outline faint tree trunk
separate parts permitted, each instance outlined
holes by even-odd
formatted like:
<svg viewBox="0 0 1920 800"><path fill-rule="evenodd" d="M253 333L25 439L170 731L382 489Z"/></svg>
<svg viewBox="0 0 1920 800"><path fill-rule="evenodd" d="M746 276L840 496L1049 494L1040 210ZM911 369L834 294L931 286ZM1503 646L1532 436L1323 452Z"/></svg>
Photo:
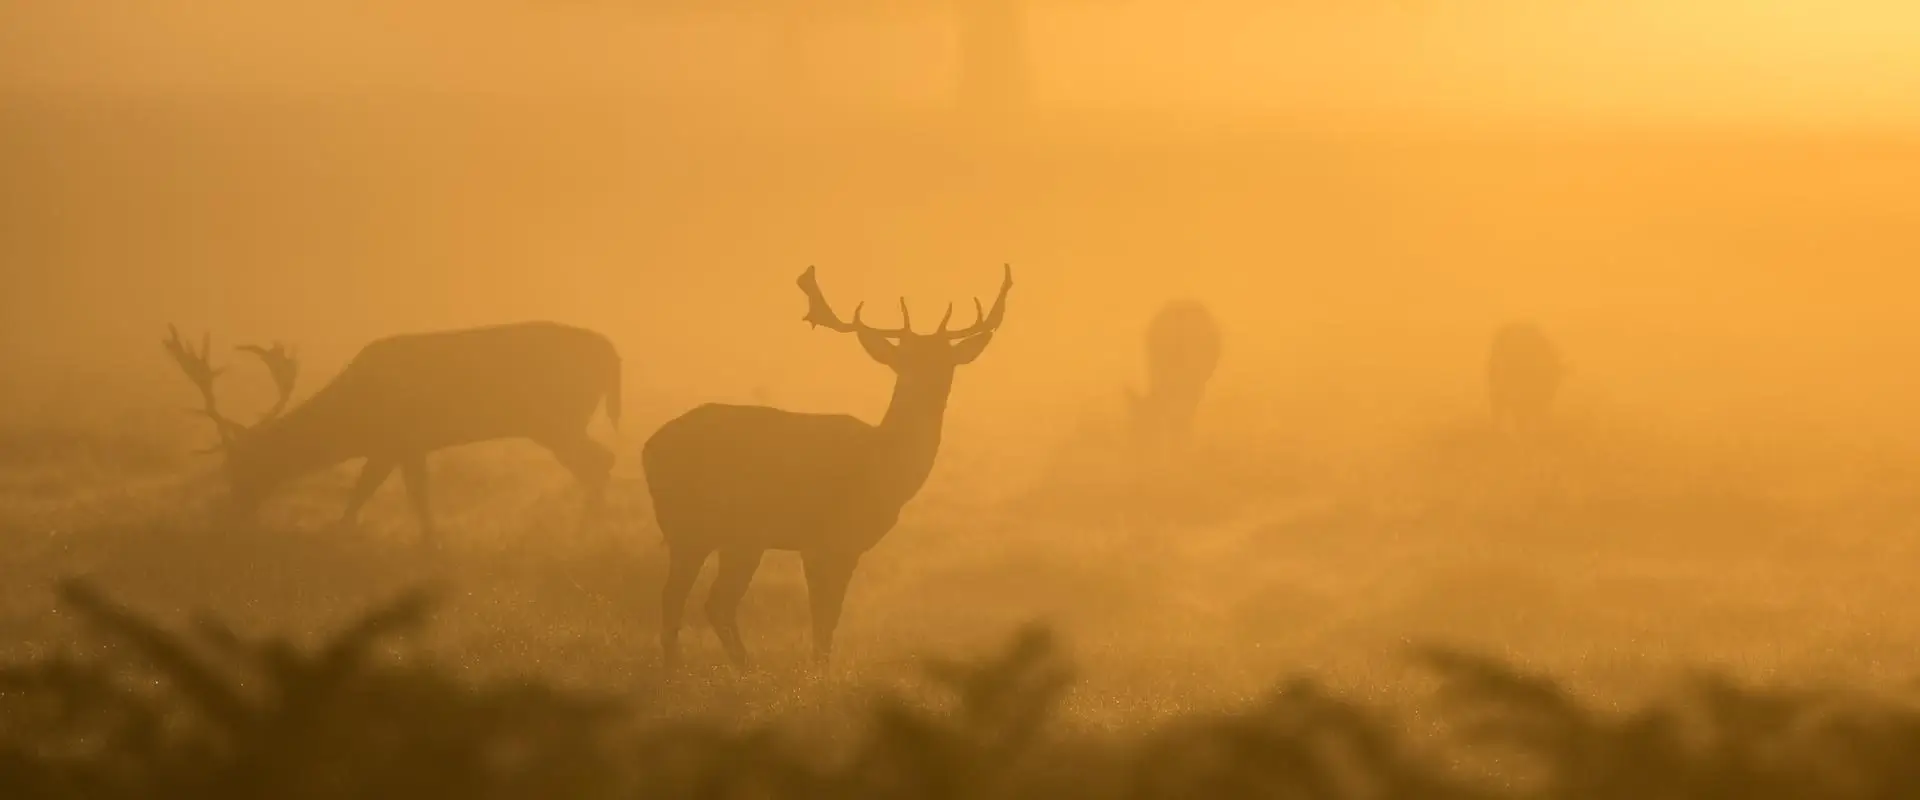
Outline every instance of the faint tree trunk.
<svg viewBox="0 0 1920 800"><path fill-rule="evenodd" d="M963 111L976 122L1004 121L1025 111L1031 99L1031 76L1027 49L1026 0L955 0L958 32L959 68L959 100Z"/></svg>
<svg viewBox="0 0 1920 800"><path fill-rule="evenodd" d="M780 93L780 99L786 105L805 105L811 102L814 88L813 77L807 44L811 23L806 3L782 3L774 18L768 68L773 72L768 85Z"/></svg>

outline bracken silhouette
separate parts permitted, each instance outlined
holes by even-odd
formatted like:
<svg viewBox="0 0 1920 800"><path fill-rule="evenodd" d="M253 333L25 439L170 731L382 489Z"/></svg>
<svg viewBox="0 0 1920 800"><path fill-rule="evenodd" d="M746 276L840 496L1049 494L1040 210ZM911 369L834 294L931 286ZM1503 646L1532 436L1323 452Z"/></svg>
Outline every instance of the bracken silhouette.
<svg viewBox="0 0 1920 800"><path fill-rule="evenodd" d="M1920 793L1920 708L1915 698L1807 688L1759 688L1704 674L1638 709L1599 711L1556 682L1471 653L1440 647L1418 647L1414 658L1439 678L1439 702L1414 717L1340 698L1304 676L1284 681L1266 701L1222 714L1190 714L1120 737L1050 725L1072 682L1069 660L1048 628L1029 625L998 655L976 660L929 659L923 691L877 696L846 746L822 748L816 735L771 721L746 725L720 718L676 717L644 721L630 703L597 693L520 682L473 685L452 679L425 661L383 655L382 643L418 631L428 615L430 591L405 592L318 648L303 650L281 639L249 640L202 616L191 635L171 632L109 601L86 582L67 582L59 592L65 605L112 645L0 667L0 782L13 798L394 798L432 796L488 798L1198 798L1205 797L1624 800L1635 798L1879 800Z"/></svg>

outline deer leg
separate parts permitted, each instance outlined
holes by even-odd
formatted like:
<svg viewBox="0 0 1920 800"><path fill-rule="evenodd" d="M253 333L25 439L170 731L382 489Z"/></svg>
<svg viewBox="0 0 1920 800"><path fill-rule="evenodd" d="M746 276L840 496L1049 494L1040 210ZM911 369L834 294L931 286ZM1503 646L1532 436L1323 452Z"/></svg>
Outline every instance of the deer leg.
<svg viewBox="0 0 1920 800"><path fill-rule="evenodd" d="M400 460L403 481L419 525L422 538L428 541L436 541L437 537L430 502L428 474L425 454L416 454Z"/></svg>
<svg viewBox="0 0 1920 800"><path fill-rule="evenodd" d="M709 593L705 608L708 619L733 665L743 671L746 667L746 650L738 625L738 610L765 551L754 549L727 549L720 552L719 571Z"/></svg>
<svg viewBox="0 0 1920 800"><path fill-rule="evenodd" d="M372 457L367 459L362 468L350 496L345 510L339 524L344 528L350 528L357 525L359 516L364 506L374 493L389 477L396 465L395 460L379 457Z"/></svg>
<svg viewBox="0 0 1920 800"><path fill-rule="evenodd" d="M853 571L858 562L858 556L827 552L807 552L802 555L812 615L814 655L817 665L824 666L829 661L834 637L841 614L845 597Z"/></svg>
<svg viewBox="0 0 1920 800"><path fill-rule="evenodd" d="M678 666L679 660L678 635L683 622L685 607L694 582L710 553L711 549L688 545L676 546L669 543L669 566L662 592L660 639L663 666L670 670Z"/></svg>

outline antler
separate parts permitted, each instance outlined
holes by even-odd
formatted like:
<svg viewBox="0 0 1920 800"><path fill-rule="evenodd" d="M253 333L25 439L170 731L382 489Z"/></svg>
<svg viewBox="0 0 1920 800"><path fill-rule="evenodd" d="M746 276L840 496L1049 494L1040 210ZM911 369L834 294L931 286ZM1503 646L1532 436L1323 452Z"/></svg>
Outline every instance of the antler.
<svg viewBox="0 0 1920 800"><path fill-rule="evenodd" d="M299 369L299 363L293 351L278 341L269 348L256 345L244 345L235 349L253 354L267 366L278 394L275 404L265 414L259 422L264 422L276 418L286 409L296 385Z"/></svg>
<svg viewBox="0 0 1920 800"><path fill-rule="evenodd" d="M193 411L214 422L221 438L221 444L200 452L212 452L231 446L234 440L251 428L218 412L215 385L217 378L227 370L223 367L213 367L210 362L210 335L204 333L198 350L182 340L176 327L169 324L169 339L163 341L163 347L202 395L204 408ZM278 400L259 422L265 422L279 416L288 405L297 382L299 365L293 351L276 341L270 348L253 345L240 346L235 349L253 354L267 366L278 393Z"/></svg>
<svg viewBox="0 0 1920 800"><path fill-rule="evenodd" d="M163 347L203 396L203 408L193 411L212 420L221 437L221 445L200 452L212 452L230 444L236 435L244 431L245 427L218 412L214 381L226 370L213 367L210 362L210 335L203 334L202 343L198 351L182 340L176 327L169 324L170 339L163 340Z"/></svg>
<svg viewBox="0 0 1920 800"><path fill-rule="evenodd" d="M833 311L819 288L813 266L809 266L796 282L809 299L809 309L803 320L816 327L823 326L840 333L856 333L861 332L890 337L898 337L912 335L905 299L901 298L904 327L896 329L878 329L864 323L861 318L864 302L857 304L851 321L842 320Z"/></svg>
<svg viewBox="0 0 1920 800"><path fill-rule="evenodd" d="M809 299L809 310L802 319L812 325L844 333L862 332L888 337L902 337L911 336L952 340L964 339L997 329L1004 319L1006 298L1012 285L1011 267L1003 264L1005 275L999 294L990 313L985 310L977 297L973 299L978 317L975 323L963 329L952 331L947 330L954 309L951 302L937 330L931 334L921 335L913 332L905 298L900 299L904 326L896 329L878 329L865 324L860 318L864 303L857 304L851 321L844 321L835 314L819 288L813 266L809 266L796 282Z"/></svg>
<svg viewBox="0 0 1920 800"><path fill-rule="evenodd" d="M951 302L937 330L932 336L953 340L963 339L996 330L1003 323L1005 314L1005 302L1013 283L1010 264L1003 264L1004 275L1002 284L991 312L984 310L978 297L973 298L976 309L976 322L966 328L955 331L948 331L947 326L953 311Z"/></svg>

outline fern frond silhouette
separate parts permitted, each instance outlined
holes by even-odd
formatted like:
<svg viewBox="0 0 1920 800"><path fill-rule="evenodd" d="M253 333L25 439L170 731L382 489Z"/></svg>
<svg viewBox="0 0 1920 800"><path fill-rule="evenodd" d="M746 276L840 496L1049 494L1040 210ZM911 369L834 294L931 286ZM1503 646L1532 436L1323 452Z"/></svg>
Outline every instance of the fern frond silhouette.
<svg viewBox="0 0 1920 800"><path fill-rule="evenodd" d="M1760 687L1701 672L1639 708L1601 711L1555 680L1480 655L1442 647L1419 647L1413 659L1438 677L1439 734L1401 709L1360 704L1302 676L1284 681L1263 701L1229 713L1186 715L1138 733L1113 737L1052 726L1075 672L1054 631L1031 624L986 658L928 658L920 688L879 693L840 744L774 720L742 726L718 716L650 718L611 696L526 682L470 685L427 663L381 657L381 644L417 632L426 624L434 592L415 589L379 606L316 648L301 648L282 638L249 638L210 617L197 616L181 634L121 607L84 580L60 585L59 598L112 646L46 656L0 669L0 784L26 798L389 798L439 796L486 798L936 798L1107 797L1144 799L1216 797L1341 798L1860 798L1910 797L1920 790L1920 708L1910 696L1885 697L1820 687ZM1497 765L1488 776L1460 768L1467 761Z"/></svg>

